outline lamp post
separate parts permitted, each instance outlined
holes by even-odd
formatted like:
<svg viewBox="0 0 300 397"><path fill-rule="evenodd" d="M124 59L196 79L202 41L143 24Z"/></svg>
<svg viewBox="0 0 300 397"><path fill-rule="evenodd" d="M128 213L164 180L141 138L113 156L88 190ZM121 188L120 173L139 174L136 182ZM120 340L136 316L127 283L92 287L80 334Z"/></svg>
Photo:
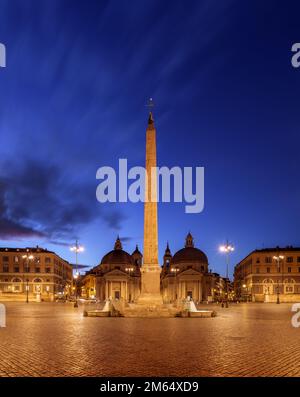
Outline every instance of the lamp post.
<svg viewBox="0 0 300 397"><path fill-rule="evenodd" d="M242 286L245 291L246 295L246 302L248 302L248 291L247 286L248 285L244 284Z"/></svg>
<svg viewBox="0 0 300 397"><path fill-rule="evenodd" d="M284 258L284 256L282 255L276 255L278 256L273 256L273 258L277 263L277 268L279 274L280 271L280 263ZM277 299L276 303L279 304L280 304L280 299L279 282L279 278L278 276L277 283Z"/></svg>
<svg viewBox="0 0 300 397"><path fill-rule="evenodd" d="M230 253L234 251L234 247L233 245L228 243L228 241L227 240L226 244L219 247L220 252L225 253L226 255L226 294L225 307L228 308L228 286L229 268L229 259Z"/></svg>
<svg viewBox="0 0 300 397"><path fill-rule="evenodd" d="M180 269L176 267L172 267L171 270L171 271L175 276L175 300L177 305L177 296L178 298L177 289L177 273L178 273Z"/></svg>
<svg viewBox="0 0 300 397"><path fill-rule="evenodd" d="M74 307L77 308L78 306L78 288L77 281L79 276L78 269L78 253L82 252L84 251L84 247L79 245L78 242L78 240L76 240L75 245L71 247L70 248L71 251L75 252L76 262L75 261L76 267L76 271L74 276L75 282L75 300Z"/></svg>
<svg viewBox="0 0 300 397"><path fill-rule="evenodd" d="M28 249L26 254L21 257L24 259L26 259L26 273L30 272L29 271L29 266L30 260L33 260L34 258L35 257L31 254L30 253ZM28 276L27 274L26 281L26 303L29 303L29 281Z"/></svg>

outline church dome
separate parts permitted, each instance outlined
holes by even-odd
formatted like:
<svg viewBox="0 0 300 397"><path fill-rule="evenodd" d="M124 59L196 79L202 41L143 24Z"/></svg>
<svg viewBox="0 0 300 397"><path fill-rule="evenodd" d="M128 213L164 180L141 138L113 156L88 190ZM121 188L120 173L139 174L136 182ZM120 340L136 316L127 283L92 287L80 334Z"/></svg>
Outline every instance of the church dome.
<svg viewBox="0 0 300 397"><path fill-rule="evenodd" d="M175 253L172 259L172 263L175 264L186 263L190 263L194 262L206 264L208 263L208 260L206 254L202 251L201 250L194 247L185 247Z"/></svg>
<svg viewBox="0 0 300 397"><path fill-rule="evenodd" d="M120 264L131 265L132 263L132 259L131 255L122 249L122 245L120 240L118 236L115 245L114 250L111 251L104 256L101 261L101 264L107 264L114 265Z"/></svg>
<svg viewBox="0 0 300 397"><path fill-rule="evenodd" d="M184 248L180 250L175 253L172 259L172 264L176 265L183 264L199 264L208 265L208 261L207 257L205 253L199 249L194 247L194 243L192 235L189 233L186 238L186 243Z"/></svg>

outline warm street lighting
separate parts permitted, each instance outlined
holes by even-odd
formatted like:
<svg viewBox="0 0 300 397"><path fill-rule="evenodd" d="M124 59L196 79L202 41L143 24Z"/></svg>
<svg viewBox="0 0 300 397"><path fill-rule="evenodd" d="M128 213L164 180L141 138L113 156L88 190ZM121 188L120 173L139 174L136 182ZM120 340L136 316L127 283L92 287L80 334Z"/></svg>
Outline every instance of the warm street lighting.
<svg viewBox="0 0 300 397"><path fill-rule="evenodd" d="M220 252L225 252L227 253L232 252L234 251L234 247L231 245L227 243L226 245L223 245L219 247Z"/></svg>
<svg viewBox="0 0 300 397"><path fill-rule="evenodd" d="M84 247L79 245L78 242L78 240L76 240L76 242L74 246L70 247L71 252L75 252L76 260L75 265L76 263L76 271L74 276L76 288L76 293L74 307L77 308L78 306L78 288L77 281L79 277L78 266L78 253L82 252L84 251Z"/></svg>
<svg viewBox="0 0 300 397"><path fill-rule="evenodd" d="M171 270L172 274L173 272L175 276L175 300L177 303L177 273L178 273L180 269L176 267L172 267Z"/></svg>
<svg viewBox="0 0 300 397"><path fill-rule="evenodd" d="M34 256L28 252L30 251L28 250L27 249L27 254L22 255L22 258L25 259L26 259L26 273L30 272L29 271L29 265L30 261L34 259ZM27 274L26 283L26 303L29 303L29 281L28 276Z"/></svg>
<svg viewBox="0 0 300 397"><path fill-rule="evenodd" d="M234 251L234 247L233 245L228 243L228 240L225 245L221 245L219 248L219 251L226 254L226 294L225 307L228 308L228 287L229 269L229 257L230 253Z"/></svg>
<svg viewBox="0 0 300 397"><path fill-rule="evenodd" d="M273 256L273 258L277 263L277 269L279 273L280 271L280 263L284 258L284 256L282 255L276 255L278 256ZM279 282L279 278L278 276L277 283L277 302L275 303L280 304L280 299Z"/></svg>
<svg viewBox="0 0 300 397"><path fill-rule="evenodd" d="M130 273L131 272L135 271L134 270L134 268L132 267L128 268L125 268L125 271Z"/></svg>

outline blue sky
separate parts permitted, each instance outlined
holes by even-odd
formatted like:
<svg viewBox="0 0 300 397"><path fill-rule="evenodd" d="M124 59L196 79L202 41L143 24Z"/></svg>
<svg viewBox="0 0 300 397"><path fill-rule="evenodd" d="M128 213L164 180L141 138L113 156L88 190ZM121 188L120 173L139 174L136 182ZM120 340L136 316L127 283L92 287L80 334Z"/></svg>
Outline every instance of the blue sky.
<svg viewBox="0 0 300 397"><path fill-rule="evenodd" d="M254 249L270 246L300 245L299 123L300 71L291 66L291 46L300 40L297 2L251 1L155 1L106 1L0 0L0 41L7 46L7 67L0 70L0 246L30 246L38 244L53 250L68 260L74 260L68 248L76 237L87 248L80 261L91 266L98 264L104 254L111 249L118 234L123 238L124 248L130 252L143 243L143 204L99 204L96 200L96 170L103 165L116 166L119 158L128 158L129 165L144 165L145 137L148 98L153 97L156 104L154 112L157 131L158 162L160 166L205 166L205 210L197 215L184 214L184 204L159 204L159 246L161 260L167 240L173 253L182 247L188 230L194 235L196 245L208 255L211 270L225 274L225 260L218 252L218 245L228 239L237 247L232 259L232 266Z"/></svg>

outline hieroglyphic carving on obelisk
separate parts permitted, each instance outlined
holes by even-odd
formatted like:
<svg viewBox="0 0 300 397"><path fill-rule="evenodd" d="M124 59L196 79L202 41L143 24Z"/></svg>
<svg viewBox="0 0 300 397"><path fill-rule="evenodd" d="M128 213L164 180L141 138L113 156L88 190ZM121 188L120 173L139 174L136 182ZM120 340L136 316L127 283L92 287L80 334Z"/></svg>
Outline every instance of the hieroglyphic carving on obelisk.
<svg viewBox="0 0 300 397"><path fill-rule="evenodd" d="M160 288L160 275L161 269L158 262L158 229L157 206L157 198L156 147L156 132L152 113L150 112L146 134L146 162L147 182L145 186L144 222L144 243L142 272L141 299L146 299L152 301L161 301Z"/></svg>

